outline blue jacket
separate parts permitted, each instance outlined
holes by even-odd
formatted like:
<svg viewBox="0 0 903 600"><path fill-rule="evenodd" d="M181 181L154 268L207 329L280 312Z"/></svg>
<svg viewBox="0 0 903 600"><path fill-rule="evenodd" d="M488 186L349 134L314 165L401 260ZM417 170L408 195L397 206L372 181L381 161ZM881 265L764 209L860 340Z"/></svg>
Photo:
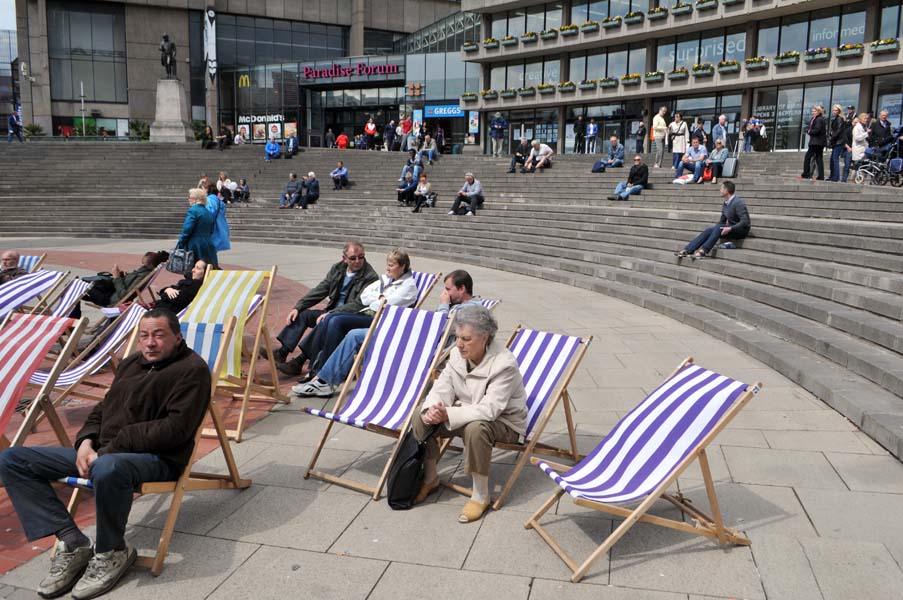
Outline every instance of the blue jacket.
<svg viewBox="0 0 903 600"><path fill-rule="evenodd" d="M406 180L400 184L397 189L401 190L402 193L410 191L416 188L418 184L418 182L412 178L409 182Z"/></svg>
<svg viewBox="0 0 903 600"><path fill-rule="evenodd" d="M292 137L288 138L287 142L286 142L288 150L293 151L297 150L298 145L298 141L296 137Z"/></svg>
<svg viewBox="0 0 903 600"><path fill-rule="evenodd" d="M490 136L493 138L504 138L507 134L508 123L503 117L494 117L490 124Z"/></svg>
<svg viewBox="0 0 903 600"><path fill-rule="evenodd" d="M334 169L330 174L331 177L343 177L343 176L347 177L348 173L348 168L344 167Z"/></svg>
<svg viewBox="0 0 903 600"><path fill-rule="evenodd" d="M191 250L194 254L196 260L203 260L209 264L218 265L216 249L212 242L212 238L215 220L213 216L202 204L196 204L188 209L178 242L177 247Z"/></svg>
<svg viewBox="0 0 903 600"><path fill-rule="evenodd" d="M307 190L307 195L311 197L318 197L320 194L319 180L315 179L308 179L304 184Z"/></svg>
<svg viewBox="0 0 903 600"><path fill-rule="evenodd" d="M268 141L265 147L265 151L267 155L272 155L280 153L280 146L278 142L274 141Z"/></svg>
<svg viewBox="0 0 903 600"><path fill-rule="evenodd" d="M612 161L615 160L619 160L623 161L625 157L625 150L623 145L619 143L616 147L612 147L609 144L608 153L608 160Z"/></svg>
<svg viewBox="0 0 903 600"><path fill-rule="evenodd" d="M717 123L713 127L711 133L713 140L721 139L724 143L724 148L727 149L728 147L728 136L726 128Z"/></svg>
<svg viewBox="0 0 903 600"><path fill-rule="evenodd" d="M231 249L230 238L230 232L229 225L226 218L226 206L217 196L212 194L207 196L207 209L214 218L215 223L211 239L214 247L217 251L224 251Z"/></svg>

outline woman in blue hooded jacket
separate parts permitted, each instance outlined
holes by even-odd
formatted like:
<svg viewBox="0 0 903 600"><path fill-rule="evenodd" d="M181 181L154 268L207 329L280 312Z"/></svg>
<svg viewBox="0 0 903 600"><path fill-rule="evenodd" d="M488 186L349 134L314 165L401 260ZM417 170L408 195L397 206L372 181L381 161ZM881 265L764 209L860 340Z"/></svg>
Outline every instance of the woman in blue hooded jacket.
<svg viewBox="0 0 903 600"><path fill-rule="evenodd" d="M189 191L189 203L190 207L184 221L182 230L176 247L193 251L195 260L201 260L218 267L217 251L213 244L212 239L214 227L214 217L206 208L207 199L205 190L198 188Z"/></svg>
<svg viewBox="0 0 903 600"><path fill-rule="evenodd" d="M213 217L215 222L212 237L212 243L217 252L229 250L231 248L229 223L226 218L226 204L220 196L215 184L209 184L207 190L207 198L206 207Z"/></svg>

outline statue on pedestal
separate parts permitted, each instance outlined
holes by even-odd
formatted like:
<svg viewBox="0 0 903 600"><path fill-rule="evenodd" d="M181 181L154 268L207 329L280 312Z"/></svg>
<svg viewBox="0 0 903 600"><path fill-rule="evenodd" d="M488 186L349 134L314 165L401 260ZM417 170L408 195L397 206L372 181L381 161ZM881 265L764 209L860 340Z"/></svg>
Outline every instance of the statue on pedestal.
<svg viewBox="0 0 903 600"><path fill-rule="evenodd" d="M160 46L161 56L161 64L165 67L166 73L166 79L176 79L176 46L174 42L170 41L168 34L164 32Z"/></svg>

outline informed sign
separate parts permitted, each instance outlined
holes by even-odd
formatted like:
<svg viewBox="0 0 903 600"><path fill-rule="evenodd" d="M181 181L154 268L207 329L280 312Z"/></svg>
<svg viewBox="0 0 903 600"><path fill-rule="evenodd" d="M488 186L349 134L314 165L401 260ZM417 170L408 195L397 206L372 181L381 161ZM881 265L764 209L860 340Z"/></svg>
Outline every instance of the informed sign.
<svg viewBox="0 0 903 600"><path fill-rule="evenodd" d="M465 118L465 112L458 104L453 104L451 105L432 105L425 106L425 118Z"/></svg>

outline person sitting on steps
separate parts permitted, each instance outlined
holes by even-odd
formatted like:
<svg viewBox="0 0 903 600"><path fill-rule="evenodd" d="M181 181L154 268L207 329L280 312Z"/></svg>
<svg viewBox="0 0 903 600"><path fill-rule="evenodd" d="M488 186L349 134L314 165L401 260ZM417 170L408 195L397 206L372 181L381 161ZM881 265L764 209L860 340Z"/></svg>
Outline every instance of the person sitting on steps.
<svg viewBox="0 0 903 600"><path fill-rule="evenodd" d="M693 258L706 258L720 238L742 239L747 236L751 228L751 224L747 207L744 200L735 195L735 184L729 180L721 183L720 194L723 200L721 219L717 224L706 229L695 238L683 249L675 253L680 258L686 257L692 254Z"/></svg>
<svg viewBox="0 0 903 600"><path fill-rule="evenodd" d="M551 147L542 143L538 140L532 140L532 148L529 155L522 168L521 173L531 172L552 166L552 158L555 153Z"/></svg>
<svg viewBox="0 0 903 600"><path fill-rule="evenodd" d="M465 216L475 216L477 208L481 207L484 201L483 190L480 181L475 179L473 173L469 172L465 174L465 183L457 194L452 208L447 214L452 215L459 214L463 202L468 205Z"/></svg>
<svg viewBox="0 0 903 600"><path fill-rule="evenodd" d="M349 186L348 174L348 170L344 165L343 161L338 161L336 169L330 172L330 176L332 177L334 184L334 190L340 190Z"/></svg>
<svg viewBox="0 0 903 600"><path fill-rule="evenodd" d="M614 191L613 195L608 196L608 200L622 200L626 201L631 194L639 194L648 184L648 166L643 163L641 155L636 155L633 160L634 164L631 168L626 181L618 183Z"/></svg>
<svg viewBox="0 0 903 600"><path fill-rule="evenodd" d="M399 184L395 191L397 192L397 201L401 204L408 206L414 201L414 193L418 183L412 176L411 172L406 172L404 176L404 181Z"/></svg>

